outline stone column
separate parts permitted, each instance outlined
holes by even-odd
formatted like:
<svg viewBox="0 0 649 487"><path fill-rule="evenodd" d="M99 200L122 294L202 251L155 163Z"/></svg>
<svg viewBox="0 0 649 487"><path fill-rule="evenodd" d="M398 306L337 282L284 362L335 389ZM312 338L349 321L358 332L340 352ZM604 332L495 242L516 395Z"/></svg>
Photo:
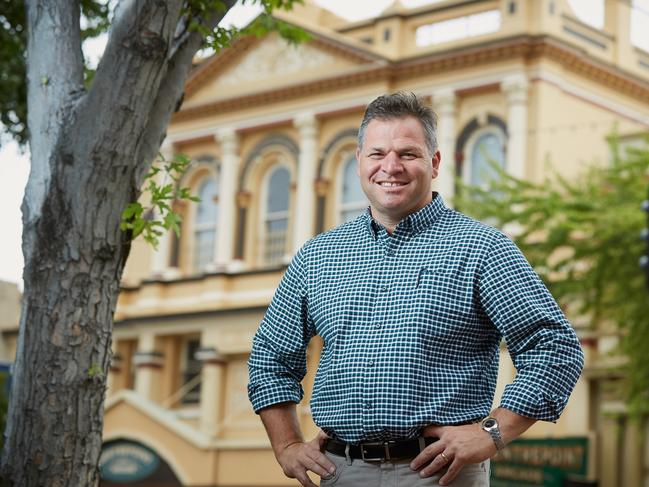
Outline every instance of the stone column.
<svg viewBox="0 0 649 487"><path fill-rule="evenodd" d="M240 160L238 153L238 137L233 129L225 129L217 133L215 138L221 146L221 169L219 181L219 209L217 235L216 262L219 267L224 267L231 263L234 257L234 241L236 214L236 199L237 177Z"/></svg>
<svg viewBox="0 0 649 487"><path fill-rule="evenodd" d="M304 113L297 116L294 120L294 125L298 128L300 136L299 149L297 195L295 218L293 226L293 251L297 252L304 242L314 235L315 203L314 185L317 162L317 121L315 115L311 113Z"/></svg>
<svg viewBox="0 0 649 487"><path fill-rule="evenodd" d="M158 351L159 344L154 334L150 333L145 333L140 336L138 344L138 350L133 357L133 365L136 369L135 378L135 392L146 399L159 403L162 401L161 377L164 360L163 354Z"/></svg>
<svg viewBox="0 0 649 487"><path fill-rule="evenodd" d="M157 250L154 250L151 267L151 274L155 277L163 277L170 266L169 265L171 246L171 230L163 233L159 238L159 242ZM163 159L168 161L172 159L174 155L174 150L173 145L170 141L165 140L160 148L160 152ZM166 173L161 171L157 176L157 184L160 186L167 184L172 181L165 181Z"/></svg>
<svg viewBox="0 0 649 487"><path fill-rule="evenodd" d="M525 75L520 74L506 77L501 84L502 91L506 94L508 106L508 113L507 128L508 134L506 162L506 169L509 174L517 178L524 178L525 174L527 151L528 99L528 93L529 83Z"/></svg>
<svg viewBox="0 0 649 487"><path fill-rule="evenodd" d="M200 430L205 433L213 437L218 436L220 432L223 413L223 398L225 375L225 361L218 351L215 347L201 347L196 354L196 358L202 362L202 373L200 407Z"/></svg>
<svg viewBox="0 0 649 487"><path fill-rule="evenodd" d="M456 138L455 133L456 103L456 96L452 89L437 90L433 95L433 104L438 116L438 144L441 157L440 173L436 181L435 187L445 200L447 204L452 205L455 192L455 180L456 176L455 163L455 150Z"/></svg>

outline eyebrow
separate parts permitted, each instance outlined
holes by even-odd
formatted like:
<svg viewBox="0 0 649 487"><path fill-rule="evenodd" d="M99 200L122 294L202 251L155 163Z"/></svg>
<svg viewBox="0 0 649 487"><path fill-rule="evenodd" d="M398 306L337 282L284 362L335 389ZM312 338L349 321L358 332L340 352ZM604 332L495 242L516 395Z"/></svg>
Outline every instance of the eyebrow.
<svg viewBox="0 0 649 487"><path fill-rule="evenodd" d="M422 149L416 146L406 146L399 149L399 152L411 152L422 153Z"/></svg>

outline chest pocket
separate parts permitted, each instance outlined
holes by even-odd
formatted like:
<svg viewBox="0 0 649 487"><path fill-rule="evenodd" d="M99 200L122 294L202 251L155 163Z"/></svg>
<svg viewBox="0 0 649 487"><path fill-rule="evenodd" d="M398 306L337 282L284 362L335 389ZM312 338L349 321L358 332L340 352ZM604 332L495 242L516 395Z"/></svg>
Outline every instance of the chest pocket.
<svg viewBox="0 0 649 487"><path fill-rule="evenodd" d="M439 266L422 267L418 269L415 285L415 289L421 289L431 285L436 281L440 281L445 278L450 280L451 274L449 269L442 265L437 265Z"/></svg>
<svg viewBox="0 0 649 487"><path fill-rule="evenodd" d="M462 285L450 267L440 265L434 266L421 267L418 271L414 284L413 301L413 309L425 315L435 314L456 308L462 305L463 296L466 290L461 289Z"/></svg>

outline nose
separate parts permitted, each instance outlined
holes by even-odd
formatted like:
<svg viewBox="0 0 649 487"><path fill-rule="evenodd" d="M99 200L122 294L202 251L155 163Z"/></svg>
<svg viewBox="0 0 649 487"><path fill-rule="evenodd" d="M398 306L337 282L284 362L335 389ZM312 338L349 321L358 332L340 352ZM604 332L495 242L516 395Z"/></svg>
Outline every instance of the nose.
<svg viewBox="0 0 649 487"><path fill-rule="evenodd" d="M403 166L397 153L393 151L391 151L383 158L381 167L382 171L388 174L397 174L403 171Z"/></svg>

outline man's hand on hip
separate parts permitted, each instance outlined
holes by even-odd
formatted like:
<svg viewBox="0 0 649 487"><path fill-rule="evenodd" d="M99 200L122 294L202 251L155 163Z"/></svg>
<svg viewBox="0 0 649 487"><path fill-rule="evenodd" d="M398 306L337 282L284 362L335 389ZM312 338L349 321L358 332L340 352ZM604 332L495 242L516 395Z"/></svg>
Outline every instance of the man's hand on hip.
<svg viewBox="0 0 649 487"><path fill-rule="evenodd" d="M421 477L429 477L443 468L449 468L439 481L440 485L448 485L453 481L465 465L479 463L492 457L498 452L490 435L481 429L478 423L461 426L430 426L424 429L424 436L437 436L439 440L427 446L410 464L411 468L420 472Z"/></svg>
<svg viewBox="0 0 649 487"><path fill-rule="evenodd" d="M277 457L285 475L290 478L296 478L304 487L318 487L310 479L307 474L308 470L322 477L327 477L335 472L335 465L323 454L323 449L328 437L322 430L314 439L308 442L297 442L289 444Z"/></svg>

